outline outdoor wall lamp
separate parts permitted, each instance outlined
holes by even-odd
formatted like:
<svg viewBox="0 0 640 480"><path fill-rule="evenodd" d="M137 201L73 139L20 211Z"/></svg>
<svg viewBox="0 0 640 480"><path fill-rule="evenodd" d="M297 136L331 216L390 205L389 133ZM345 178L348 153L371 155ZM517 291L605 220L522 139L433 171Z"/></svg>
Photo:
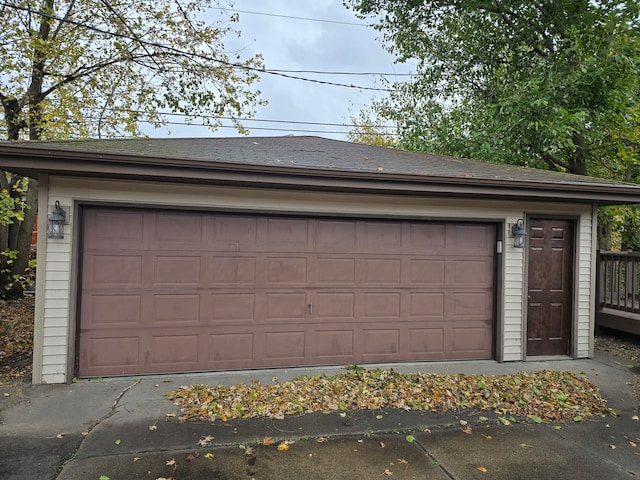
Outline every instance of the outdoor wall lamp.
<svg viewBox="0 0 640 480"><path fill-rule="evenodd" d="M525 244L525 236L527 235L526 231L524 227L524 223L523 219L519 219L516 223L511 226L511 234L515 237L514 242L514 248L524 248Z"/></svg>
<svg viewBox="0 0 640 480"><path fill-rule="evenodd" d="M64 225L66 218L66 212L60 206L59 201L56 201L54 210L48 217L48 222L47 237L53 239L60 239L64 238Z"/></svg>

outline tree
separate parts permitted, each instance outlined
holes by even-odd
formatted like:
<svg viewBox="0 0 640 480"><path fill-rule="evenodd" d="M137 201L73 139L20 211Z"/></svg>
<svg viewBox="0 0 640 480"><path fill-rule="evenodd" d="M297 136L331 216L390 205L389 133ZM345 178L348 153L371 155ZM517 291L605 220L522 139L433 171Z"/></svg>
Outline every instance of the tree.
<svg viewBox="0 0 640 480"><path fill-rule="evenodd" d="M141 134L141 122L160 126L168 120L164 112L183 114L188 120L201 116L211 128L219 127L222 117L236 118L253 115L255 107L261 104L259 93L251 88L263 66L260 55L243 60L239 53L225 54L224 41L231 35L240 35L233 27L238 20L237 14L228 15L217 0L15 0L0 2L0 17L3 21L0 30L0 105L0 134L11 140L27 139L31 140L88 137L136 136ZM0 279L0 286L10 284L12 275L20 274L27 265L30 238L36 211L37 184L31 179L27 192L24 220L0 228L0 251L20 251L19 257L12 263L10 276ZM1 174L0 191L11 196L19 195L14 187L24 181L19 175ZM206 20L217 15L219 20L211 23ZM236 120L235 125L242 132L242 127ZM0 265L0 270L7 271L6 265Z"/></svg>
<svg viewBox="0 0 640 480"><path fill-rule="evenodd" d="M374 111L383 118L395 121L399 129L401 147L583 174L587 173L634 181L638 174L638 138L630 134L639 123L638 94L640 68L639 5L637 0L548 0L541 2L467 0L345 0L362 17L372 16L400 61L417 59L419 74L414 82L395 85L397 91L374 105Z"/></svg>
<svg viewBox="0 0 640 480"><path fill-rule="evenodd" d="M540 2L465 0L344 0L361 17L373 17L399 61L417 59L419 75L411 83L395 84L395 90L389 97L373 104L373 110L378 117L396 122L400 147L438 153L634 182L640 182L640 101L640 2L636 0L547 0ZM602 210L602 227L624 228L627 246L635 237L640 248L640 233L637 209L616 209Z"/></svg>

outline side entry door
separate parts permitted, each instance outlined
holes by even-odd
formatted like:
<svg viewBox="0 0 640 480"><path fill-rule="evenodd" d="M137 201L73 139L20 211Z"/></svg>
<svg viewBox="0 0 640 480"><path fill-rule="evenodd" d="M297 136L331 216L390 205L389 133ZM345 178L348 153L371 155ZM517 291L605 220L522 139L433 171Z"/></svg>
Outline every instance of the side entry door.
<svg viewBox="0 0 640 480"><path fill-rule="evenodd" d="M549 219L532 217L528 221L528 297L527 320L527 356L558 355L571 355L573 314L575 222L567 219Z"/></svg>

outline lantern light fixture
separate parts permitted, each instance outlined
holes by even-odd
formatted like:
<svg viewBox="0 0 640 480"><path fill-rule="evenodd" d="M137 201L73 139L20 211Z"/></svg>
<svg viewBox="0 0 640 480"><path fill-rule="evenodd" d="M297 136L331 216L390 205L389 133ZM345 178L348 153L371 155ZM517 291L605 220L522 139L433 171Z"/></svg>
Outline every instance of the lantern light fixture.
<svg viewBox="0 0 640 480"><path fill-rule="evenodd" d="M66 214L65 210L61 208L59 201L56 201L54 210L48 217L48 226L47 237L51 239L60 239L64 238L64 224L66 220Z"/></svg>
<svg viewBox="0 0 640 480"><path fill-rule="evenodd" d="M525 237L527 233L524 227L524 223L523 219L519 219L516 223L511 226L511 233L514 238L514 248L524 248L525 244Z"/></svg>

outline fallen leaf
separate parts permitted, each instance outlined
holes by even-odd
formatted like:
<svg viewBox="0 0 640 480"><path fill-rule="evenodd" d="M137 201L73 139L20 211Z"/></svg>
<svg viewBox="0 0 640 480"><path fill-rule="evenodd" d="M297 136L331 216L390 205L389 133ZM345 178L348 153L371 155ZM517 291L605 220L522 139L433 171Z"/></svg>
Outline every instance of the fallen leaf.
<svg viewBox="0 0 640 480"><path fill-rule="evenodd" d="M488 440L492 440L493 438L492 436L483 434L481 435L486 438Z"/></svg>
<svg viewBox="0 0 640 480"><path fill-rule="evenodd" d="M275 444L275 442L272 437L267 437L264 437L263 442L262 442L264 446L271 446Z"/></svg>
<svg viewBox="0 0 640 480"><path fill-rule="evenodd" d="M487 473L488 469L482 466L478 466L476 469L481 472L483 473Z"/></svg>
<svg viewBox="0 0 640 480"><path fill-rule="evenodd" d="M405 438L407 442L411 443L415 441L415 437L412 435L407 435Z"/></svg>
<svg viewBox="0 0 640 480"><path fill-rule="evenodd" d="M379 420L384 418L384 416L382 415L377 415L375 418Z"/></svg>
<svg viewBox="0 0 640 480"><path fill-rule="evenodd" d="M167 412L166 417L171 418L176 416L176 414L174 413L168 413Z"/></svg>
<svg viewBox="0 0 640 480"><path fill-rule="evenodd" d="M176 463L175 459L172 459L166 462L167 467L168 466L175 466L176 464Z"/></svg>
<svg viewBox="0 0 640 480"><path fill-rule="evenodd" d="M191 462L198 458L200 453L195 451L193 452L187 456L186 460L187 462Z"/></svg>
<svg viewBox="0 0 640 480"><path fill-rule="evenodd" d="M152 425L148 427L150 431L151 430L152 431L157 430L157 426L155 425L156 424Z"/></svg>
<svg viewBox="0 0 640 480"><path fill-rule="evenodd" d="M379 442L381 443L379 444L381 448L385 448L386 446L387 445L383 442Z"/></svg>
<svg viewBox="0 0 640 480"><path fill-rule="evenodd" d="M199 445L204 447L209 445L210 443L214 438L213 436L204 436L206 437L202 437L198 442Z"/></svg>
<svg viewBox="0 0 640 480"><path fill-rule="evenodd" d="M63 438L65 434L63 433L59 434L55 437L61 439Z"/></svg>
<svg viewBox="0 0 640 480"><path fill-rule="evenodd" d="M119 439L118 438L115 442L116 445L120 445L121 444L121 440Z"/></svg>
<svg viewBox="0 0 640 480"><path fill-rule="evenodd" d="M639 419L638 415L634 415L632 418L632 420L636 421L640 420Z"/></svg>
<svg viewBox="0 0 640 480"><path fill-rule="evenodd" d="M610 449L616 449L617 447L615 445L611 444L609 446Z"/></svg>
<svg viewBox="0 0 640 480"><path fill-rule="evenodd" d="M99 480L110 480L110 478L108 476L102 475L99 478Z"/></svg>
<svg viewBox="0 0 640 480"><path fill-rule="evenodd" d="M134 457L133 460L134 463L139 461L140 459L140 457Z"/></svg>
<svg viewBox="0 0 640 480"><path fill-rule="evenodd" d="M466 435L471 435L472 433L472 427L469 425L468 425L462 429L463 433L468 434Z"/></svg>
<svg viewBox="0 0 640 480"><path fill-rule="evenodd" d="M90 432L86 431L85 431L81 432L82 437L83 436L85 436L89 435Z"/></svg>
<svg viewBox="0 0 640 480"><path fill-rule="evenodd" d="M488 418L484 416L480 416L479 418L478 416L478 420L482 422L484 422L489 420Z"/></svg>
<svg viewBox="0 0 640 480"><path fill-rule="evenodd" d="M401 464L408 464L409 462L405 459L399 458L401 459L397 459L397 461Z"/></svg>
<svg viewBox="0 0 640 480"><path fill-rule="evenodd" d="M326 437L318 437L316 440L317 443L324 443L328 441L328 438Z"/></svg>
<svg viewBox="0 0 640 480"><path fill-rule="evenodd" d="M254 454L254 448L250 447L243 447L245 446L241 447L244 449L245 455L250 456Z"/></svg>
<svg viewBox="0 0 640 480"><path fill-rule="evenodd" d="M285 451L289 450L289 445L286 444L288 443L283 442L279 444L277 448L278 451Z"/></svg>
<svg viewBox="0 0 640 480"><path fill-rule="evenodd" d="M383 473L384 475L388 476L392 476L393 474L394 473L389 470L390 469L385 469Z"/></svg>
<svg viewBox="0 0 640 480"><path fill-rule="evenodd" d="M214 454L207 452L209 453L205 453L204 458L209 459L210 459L214 458Z"/></svg>
<svg viewBox="0 0 640 480"><path fill-rule="evenodd" d="M520 447L527 448L527 447L529 448L533 448L532 446L525 443L521 443L520 446Z"/></svg>

